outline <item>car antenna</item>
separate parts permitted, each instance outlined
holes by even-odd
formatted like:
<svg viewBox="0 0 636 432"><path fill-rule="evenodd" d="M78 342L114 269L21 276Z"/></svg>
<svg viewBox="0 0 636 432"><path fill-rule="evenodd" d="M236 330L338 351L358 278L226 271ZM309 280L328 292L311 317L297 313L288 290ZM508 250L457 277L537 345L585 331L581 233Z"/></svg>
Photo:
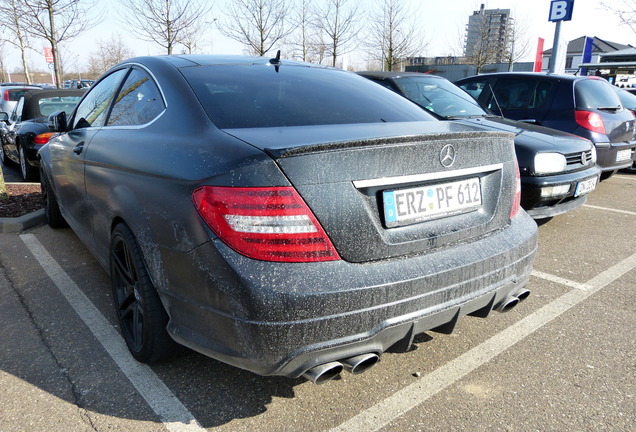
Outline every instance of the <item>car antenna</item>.
<svg viewBox="0 0 636 432"><path fill-rule="evenodd" d="M488 83L488 86L491 92L494 102L495 100L495 104L496 104L500 114L500 117L503 118L503 112L498 101L493 88L492 87L490 83Z"/></svg>
<svg viewBox="0 0 636 432"><path fill-rule="evenodd" d="M280 59L281 52L282 51L278 50L275 58L273 58L269 60L270 64L274 65L275 67L275 71L278 72L281 64Z"/></svg>

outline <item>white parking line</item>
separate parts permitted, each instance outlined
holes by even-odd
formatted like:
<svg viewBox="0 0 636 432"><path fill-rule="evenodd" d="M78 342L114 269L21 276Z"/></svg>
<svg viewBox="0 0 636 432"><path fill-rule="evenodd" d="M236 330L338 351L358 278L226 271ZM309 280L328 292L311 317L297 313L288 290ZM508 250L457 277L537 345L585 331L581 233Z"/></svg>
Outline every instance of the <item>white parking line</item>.
<svg viewBox="0 0 636 432"><path fill-rule="evenodd" d="M471 372L488 362L540 328L583 301L593 294L636 267L636 253L590 280L585 285L591 288L587 290L572 290L460 356L424 376L416 382L402 389L375 405L361 412L349 420L332 429L331 432L365 432L378 431L435 395L453 384Z"/></svg>
<svg viewBox="0 0 636 432"><path fill-rule="evenodd" d="M149 367L137 362L130 354L121 336L98 310L42 245L33 234L25 234L20 237L67 301L90 330L144 399L170 432L201 431L205 430L188 410Z"/></svg>
<svg viewBox="0 0 636 432"><path fill-rule="evenodd" d="M586 204L582 205L584 207L601 210L606 211L614 212L624 214L635 216L636 216L636 212L627 211L623 210L616 209L603 207Z"/></svg>
<svg viewBox="0 0 636 432"><path fill-rule="evenodd" d="M570 287L576 289L584 291L592 290L592 286L585 284L569 280L558 276L545 273L535 270L533 270L532 275L536 277Z"/></svg>

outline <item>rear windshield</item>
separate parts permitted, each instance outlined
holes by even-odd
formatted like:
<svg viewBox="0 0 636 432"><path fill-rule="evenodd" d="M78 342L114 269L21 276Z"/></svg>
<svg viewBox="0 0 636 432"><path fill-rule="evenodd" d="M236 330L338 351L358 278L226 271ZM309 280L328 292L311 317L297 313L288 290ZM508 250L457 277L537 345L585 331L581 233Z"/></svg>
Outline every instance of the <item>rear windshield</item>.
<svg viewBox="0 0 636 432"><path fill-rule="evenodd" d="M48 116L53 113L60 111L63 111L69 114L71 113L81 98L81 96L64 96L66 97L61 97L43 98L38 101L40 114L42 116Z"/></svg>
<svg viewBox="0 0 636 432"><path fill-rule="evenodd" d="M17 101L23 96L25 92L30 90L32 89L11 89L9 90L5 90L5 100L12 101Z"/></svg>
<svg viewBox="0 0 636 432"><path fill-rule="evenodd" d="M194 90L211 120L221 129L367 123L386 122L430 121L434 118L402 97L365 79L354 74L328 69L283 64L278 68L262 65L202 66L183 68L182 72Z"/></svg>
<svg viewBox="0 0 636 432"><path fill-rule="evenodd" d="M575 82L575 100L576 108L580 110L615 109L620 109L621 103L619 98L607 82L599 79L586 79Z"/></svg>

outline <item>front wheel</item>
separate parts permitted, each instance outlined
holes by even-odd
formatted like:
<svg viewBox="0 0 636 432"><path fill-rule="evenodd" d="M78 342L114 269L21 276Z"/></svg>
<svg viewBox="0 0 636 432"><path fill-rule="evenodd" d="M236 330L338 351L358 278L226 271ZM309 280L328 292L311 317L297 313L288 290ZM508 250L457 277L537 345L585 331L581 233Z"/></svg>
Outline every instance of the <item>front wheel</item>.
<svg viewBox="0 0 636 432"><path fill-rule="evenodd" d="M166 359L178 351L178 345L170 337L166 329L168 318L156 290L151 281L145 265L141 251L132 232L127 225L120 223L114 229L111 238L110 259L111 282L116 311L123 337L131 353L136 360L145 363L153 363Z"/></svg>

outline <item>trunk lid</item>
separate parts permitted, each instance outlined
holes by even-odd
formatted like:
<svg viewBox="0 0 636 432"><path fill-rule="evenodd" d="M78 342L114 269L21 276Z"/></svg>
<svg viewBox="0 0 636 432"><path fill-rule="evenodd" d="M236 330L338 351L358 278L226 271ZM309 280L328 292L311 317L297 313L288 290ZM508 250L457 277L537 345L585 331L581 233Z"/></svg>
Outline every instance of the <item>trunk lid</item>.
<svg viewBox="0 0 636 432"><path fill-rule="evenodd" d="M455 244L468 242L507 226L514 193L515 161L512 134L497 132L478 132L466 126L444 122L410 122L398 123L224 130L230 134L265 151L273 158L312 210L344 260L359 263L421 253ZM456 208L458 199L443 194L462 194L461 187L472 188L472 193L479 192L480 204ZM391 209L401 209L407 213L413 208L414 213L394 220L390 217ZM432 189L434 197L425 203L421 199ZM427 215L439 210L445 213L429 220ZM441 162L450 150L453 163ZM398 206L386 203L392 199L397 200Z"/></svg>

